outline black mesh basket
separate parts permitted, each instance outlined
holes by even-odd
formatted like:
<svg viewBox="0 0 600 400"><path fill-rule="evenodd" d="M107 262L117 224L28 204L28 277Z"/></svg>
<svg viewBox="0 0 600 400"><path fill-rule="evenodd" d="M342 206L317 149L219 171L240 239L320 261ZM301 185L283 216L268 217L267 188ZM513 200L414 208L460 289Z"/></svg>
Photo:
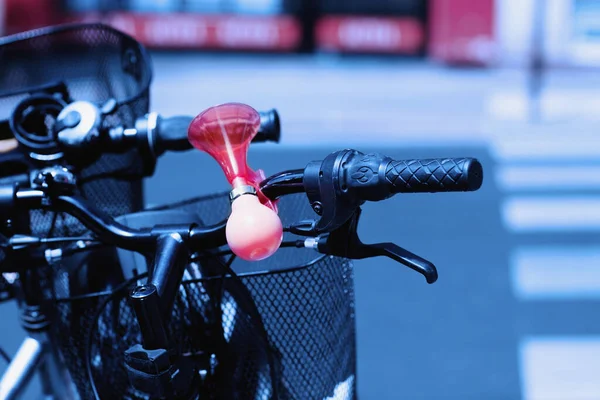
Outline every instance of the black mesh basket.
<svg viewBox="0 0 600 400"><path fill-rule="evenodd" d="M352 266L347 260L321 256L308 249L284 248L265 261L252 263L235 260L232 265L238 276L223 273L228 257L200 256L188 266L169 324L170 337L181 354L191 360L208 360L208 367L215 371L202 387L202 398L231 399L352 399L355 395L355 340ZM17 103L29 94L58 83L64 83L72 100L85 100L100 104L113 97L118 103L117 112L105 122L109 127L119 125L132 126L135 119L149 112L148 94L151 72L145 50L132 38L103 25L77 25L42 29L0 39L0 136L6 137L6 121ZM53 335L78 393L82 399L94 399L94 389L101 399L146 399L144 395L134 392L129 385L123 361L123 351L142 340L126 298L132 284L122 269L115 248L100 248L69 257L52 266L48 287L54 310ZM80 173L81 194L113 217L142 209L142 157L135 150L124 154L104 156ZM83 233L85 228L70 216L34 211L30 217L32 234L43 236L67 236ZM191 200L162 208L187 211L206 224L217 222L229 214L227 194ZM283 224L314 216L304 196L290 196L279 202ZM200 271L216 271L211 275Z"/></svg>
<svg viewBox="0 0 600 400"><path fill-rule="evenodd" d="M254 264L237 259L231 264L236 276L224 274L223 266L229 257L199 255L188 267L175 304L168 330L179 353L192 360L214 360L217 372L203 383L200 399L354 399L356 378L354 300L352 263L346 259L320 255L309 249L282 248L274 256ZM122 354L134 344L141 343L141 336L127 296L134 283L126 281L98 293L87 294L77 299L68 290L72 272L57 272L55 285L61 346L65 359L82 398L94 398L94 389L102 399L147 399L143 394L135 392L129 384ZM207 224L221 220L229 214L229 198L224 194L204 197L157 209L181 210L195 214ZM311 216L312 212L304 195L291 195L279 200L279 213L284 224ZM284 241L299 239L286 233Z"/></svg>
<svg viewBox="0 0 600 400"><path fill-rule="evenodd" d="M110 27L100 24L75 24L40 29L0 38L0 139L12 138L9 120L16 106L30 95L53 93L57 90L66 90L70 101L87 101L100 105L111 99L116 101L115 111L104 119L105 128L119 126L132 127L136 119L145 115L149 110L149 88L152 76L150 60L144 48L132 38ZM104 155L78 172L79 194L110 215L116 216L141 210L143 206L142 177L148 167L137 149L123 153ZM110 249L99 249L92 252L72 257L53 267L52 279L47 288L50 293L77 296L109 290L123 281L114 251ZM61 349L74 381L79 388L86 388L83 363L74 356L73 349L83 349L83 328L89 324L92 309L78 308L76 304L85 306L85 300L69 306L69 324L62 324L60 300L56 309L58 320L55 338L62 345ZM31 211L27 220L19 226L26 224L34 235L44 237L79 235L86 229L74 218L62 213ZM11 179L15 175L28 173L35 165L21 147L8 153L0 154L0 179ZM0 294L10 296L10 288L5 280L0 279ZM90 398L91 394L82 389L82 398ZM0 253L0 263L4 255Z"/></svg>
<svg viewBox="0 0 600 400"><path fill-rule="evenodd" d="M78 24L38 29L6 37L0 39L0 138L13 137L8 122L17 104L29 96L53 91L52 87L64 87L72 101L89 101L100 105L113 98L117 103L116 111L103 121L107 128L118 126L132 127L136 118L145 115L149 109L149 87L151 80L151 66L145 49L132 38L110 27L100 24ZM144 168L141 157L135 149L123 154L106 154L78 174L82 194L99 207L114 216L138 210L143 206L141 174ZM84 227L68 215L33 211L30 216L33 234L43 236L78 234ZM15 159L14 154L0 155L0 164L6 158ZM0 175L6 176L11 171L0 171Z"/></svg>

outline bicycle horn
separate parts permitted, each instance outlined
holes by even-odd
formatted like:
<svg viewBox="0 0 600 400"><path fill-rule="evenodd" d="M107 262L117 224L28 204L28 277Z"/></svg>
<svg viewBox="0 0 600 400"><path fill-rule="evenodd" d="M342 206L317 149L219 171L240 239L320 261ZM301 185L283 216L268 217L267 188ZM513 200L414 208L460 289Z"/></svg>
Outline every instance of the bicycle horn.
<svg viewBox="0 0 600 400"><path fill-rule="evenodd" d="M265 177L263 170L253 171L247 164L247 153L250 143L260 128L260 114L250 106L238 103L228 103L209 108L193 119L188 129L188 139L194 147L209 154L219 163L232 187L230 197L232 210L226 226L226 238L232 252L244 260L257 261L271 256L279 247L283 238L283 229L275 204L262 194L259 184Z"/></svg>

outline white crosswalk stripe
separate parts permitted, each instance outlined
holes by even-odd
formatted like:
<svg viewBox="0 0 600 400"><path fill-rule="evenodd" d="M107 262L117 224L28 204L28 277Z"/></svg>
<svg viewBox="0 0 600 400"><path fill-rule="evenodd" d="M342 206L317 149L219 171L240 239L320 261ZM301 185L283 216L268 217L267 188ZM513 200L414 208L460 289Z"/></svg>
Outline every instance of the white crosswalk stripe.
<svg viewBox="0 0 600 400"><path fill-rule="evenodd" d="M561 246L557 247L527 246L518 247L512 251L511 269L514 294L521 300L558 300L581 299L600 299L600 243L599 246Z"/></svg>
<svg viewBox="0 0 600 400"><path fill-rule="evenodd" d="M550 190L559 192L578 190L600 190L600 166L591 165L536 165L532 166L512 165L503 165L496 169L495 174L496 181L502 190L509 191L546 191Z"/></svg>
<svg viewBox="0 0 600 400"><path fill-rule="evenodd" d="M600 299L600 244L562 243L558 238L573 235L597 235L600 231L600 148L597 137L590 134L591 130L583 131L575 138L561 133L560 129L548 129L548 124L525 129L516 129L520 134L496 135L491 147L498 163L494 177L504 194L500 212L505 228L518 239L511 252L509 263L513 293L518 301L531 302L596 301ZM600 336L584 336L578 335L555 337L540 335L522 339L519 347L522 393L522 400L600 400L600 382L596 376L600 368ZM544 235L542 244L532 244L539 235Z"/></svg>
<svg viewBox="0 0 600 400"><path fill-rule="evenodd" d="M516 233L581 231L592 232L600 232L600 196L575 195L571 196L525 196L512 196L505 199L501 210L504 223L509 230Z"/></svg>
<svg viewBox="0 0 600 400"><path fill-rule="evenodd" d="M521 373L523 389L523 400L596 400L600 398L600 381L597 376L600 369L600 336L580 337L576 336L568 337L533 337L524 339L520 345Z"/></svg>

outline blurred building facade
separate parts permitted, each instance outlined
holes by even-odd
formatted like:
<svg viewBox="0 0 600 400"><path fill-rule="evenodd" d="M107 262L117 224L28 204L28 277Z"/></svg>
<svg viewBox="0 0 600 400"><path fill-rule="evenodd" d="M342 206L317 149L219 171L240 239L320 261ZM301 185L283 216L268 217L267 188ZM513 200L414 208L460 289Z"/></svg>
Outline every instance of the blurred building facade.
<svg viewBox="0 0 600 400"><path fill-rule="evenodd" d="M435 0L204 0L4 0L2 14L2 33L7 34L56 23L78 21L103 21L129 33L152 48L176 48L239 51L377 53L429 58L443 63L477 65L526 65L541 54L545 62L554 65L600 65L600 2L593 0Z"/></svg>
<svg viewBox="0 0 600 400"><path fill-rule="evenodd" d="M4 0L2 14L2 33L8 34L41 26L74 21L102 21L128 32L151 48L224 50L233 51L378 53L432 59L441 63L490 66L499 65L528 65L532 59L541 54L545 62L554 65L600 65L600 2L593 0L435 0L215 0Z"/></svg>

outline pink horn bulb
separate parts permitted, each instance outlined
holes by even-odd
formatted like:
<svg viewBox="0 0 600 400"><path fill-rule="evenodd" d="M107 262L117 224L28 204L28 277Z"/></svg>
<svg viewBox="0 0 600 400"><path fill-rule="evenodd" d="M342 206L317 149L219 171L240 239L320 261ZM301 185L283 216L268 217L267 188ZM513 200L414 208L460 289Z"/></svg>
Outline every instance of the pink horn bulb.
<svg viewBox="0 0 600 400"><path fill-rule="evenodd" d="M260 117L257 111L248 105L236 103L228 103L209 108L197 116L191 123L188 130L188 139L194 147L211 155L220 165L233 189L239 189L249 185L258 189L255 180L257 173L247 166L247 152L251 141L257 133L260 126ZM234 199L231 205L232 209L226 228L227 242L234 254L245 260L254 261L265 259L277 251L283 239L283 230L281 221L275 210L261 203L257 194L243 194Z"/></svg>

